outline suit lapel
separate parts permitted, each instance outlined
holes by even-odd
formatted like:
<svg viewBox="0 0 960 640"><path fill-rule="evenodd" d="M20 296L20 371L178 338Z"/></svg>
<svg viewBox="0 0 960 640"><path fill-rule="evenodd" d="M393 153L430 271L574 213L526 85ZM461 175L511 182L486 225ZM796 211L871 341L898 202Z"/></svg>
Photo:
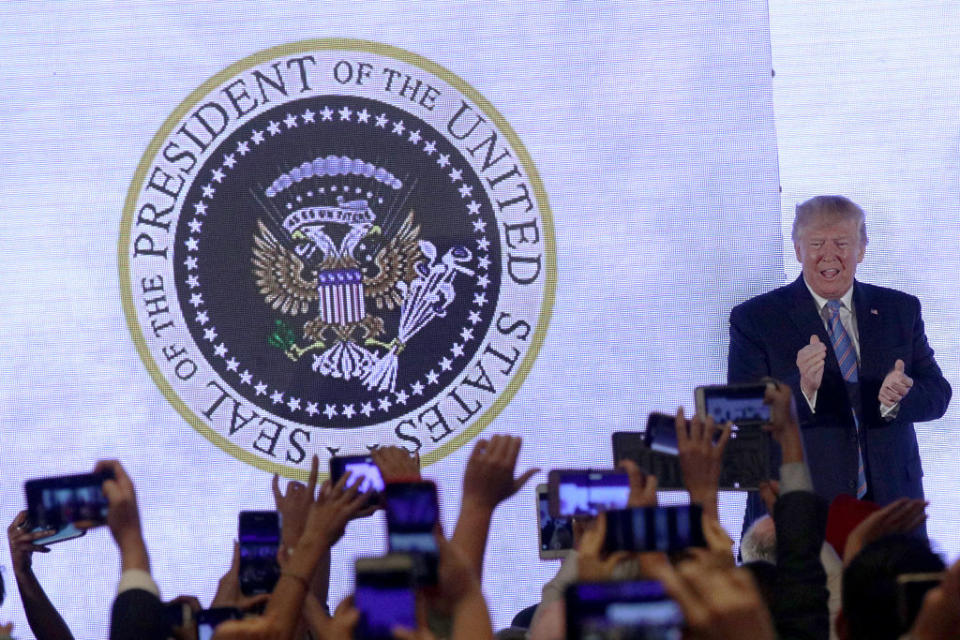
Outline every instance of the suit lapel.
<svg viewBox="0 0 960 640"><path fill-rule="evenodd" d="M883 351L881 342L881 329L880 311L872 297L868 288L858 282L855 282L853 299L860 347L860 365L861 377L866 373L878 371L882 363L877 359Z"/></svg>

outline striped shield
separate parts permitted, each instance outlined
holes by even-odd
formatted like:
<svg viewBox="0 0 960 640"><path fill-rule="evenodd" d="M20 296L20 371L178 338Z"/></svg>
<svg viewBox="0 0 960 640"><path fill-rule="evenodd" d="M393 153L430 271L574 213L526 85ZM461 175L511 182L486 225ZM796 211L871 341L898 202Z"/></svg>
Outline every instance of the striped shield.
<svg viewBox="0 0 960 640"><path fill-rule="evenodd" d="M338 269L323 271L318 274L318 289L320 297L320 319L329 324L346 325L358 322L365 317L362 273L357 269Z"/></svg>

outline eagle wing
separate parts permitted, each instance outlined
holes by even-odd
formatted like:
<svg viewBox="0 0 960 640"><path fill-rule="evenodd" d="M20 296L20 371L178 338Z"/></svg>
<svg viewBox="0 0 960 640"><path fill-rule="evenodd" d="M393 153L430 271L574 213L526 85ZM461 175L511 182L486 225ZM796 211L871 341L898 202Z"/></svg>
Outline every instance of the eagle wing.
<svg viewBox="0 0 960 640"><path fill-rule="evenodd" d="M402 303L404 297L395 285L400 281L409 282L418 276L415 265L424 259L418 243L420 227L413 222L413 210L406 218L398 231L376 255L374 261L378 269L377 273L364 279L364 296L373 299L378 309L384 308L391 310Z"/></svg>
<svg viewBox="0 0 960 640"><path fill-rule="evenodd" d="M258 233L254 233L254 242L252 262L257 285L266 302L274 309L293 316L307 312L311 302L316 302L319 298L316 280L310 281L301 276L305 264L296 253L282 245L276 236L258 219Z"/></svg>

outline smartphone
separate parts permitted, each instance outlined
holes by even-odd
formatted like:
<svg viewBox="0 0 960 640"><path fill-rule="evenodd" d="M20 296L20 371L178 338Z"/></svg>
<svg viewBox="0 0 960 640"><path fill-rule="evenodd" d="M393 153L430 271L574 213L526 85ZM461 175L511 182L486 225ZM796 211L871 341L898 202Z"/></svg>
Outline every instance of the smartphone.
<svg viewBox="0 0 960 640"><path fill-rule="evenodd" d="M392 553L380 558L357 558L355 566L355 605L361 615L355 636L359 640L393 640L392 628L399 625L413 630L417 627L415 609L415 561L410 554Z"/></svg>
<svg viewBox="0 0 960 640"><path fill-rule="evenodd" d="M242 511L239 515L238 533L240 553L239 580L242 594L249 596L272 592L280 576L280 570L277 560L277 554L280 542L280 519L277 511Z"/></svg>
<svg viewBox="0 0 960 640"><path fill-rule="evenodd" d="M675 553L691 547L705 547L705 542L702 530L702 509L698 504L633 508L608 511L606 515L606 529L605 548L606 552L623 551L635 552L658 551L669 553Z"/></svg>
<svg viewBox="0 0 960 640"><path fill-rule="evenodd" d="M677 435L675 417L668 414L657 412L653 412L648 415L644 437L644 443L646 447L654 451L671 455L678 455ZM686 423L689 429L690 421L687 419Z"/></svg>
<svg viewBox="0 0 960 640"><path fill-rule="evenodd" d="M709 416L718 424L730 422L739 427L750 426L759 426L770 421L770 407L763 401L768 384L764 383L700 386L695 389L696 409L702 420Z"/></svg>
<svg viewBox="0 0 960 640"><path fill-rule="evenodd" d="M379 468L374 462L371 455L352 455L348 456L332 456L329 461L331 482L335 483L348 471L352 474L347 488L351 487L359 481L361 484L358 490L362 493L372 490L379 493L384 490L385 484Z"/></svg>
<svg viewBox="0 0 960 640"><path fill-rule="evenodd" d="M28 515L31 531L53 530L53 535L33 541L38 545L46 545L82 536L88 528L106 524L108 504L102 489L103 482L114 477L113 472L109 471L71 475L29 480L24 484L26 496Z"/></svg>
<svg viewBox="0 0 960 640"><path fill-rule="evenodd" d="M897 597L898 615L900 622L900 632L905 633L910 630L922 606L923 601L928 591L941 583L945 574L941 572L931 573L910 573L897 575Z"/></svg>
<svg viewBox="0 0 960 640"><path fill-rule="evenodd" d="M594 516L601 511L626 507L629 496L629 480L626 472L611 470L550 470L548 477L548 488L550 500L550 514L555 517Z"/></svg>
<svg viewBox="0 0 960 640"><path fill-rule="evenodd" d="M633 461L646 473L654 475L658 478L658 490L685 490L682 474L676 454L665 453L648 448L646 441L646 434L641 432L614 432L611 437L613 449L613 459L617 462L624 459L629 459Z"/></svg>
<svg viewBox="0 0 960 640"><path fill-rule="evenodd" d="M541 560L560 559L565 558L573 548L573 531L572 518L566 517L554 517L550 515L548 484L539 484L536 488L536 499L538 530L539 556Z"/></svg>
<svg viewBox="0 0 960 640"><path fill-rule="evenodd" d="M391 553L404 553L412 555L415 565L414 577L419 585L435 585L437 580L438 550L434 531L439 517L439 511L436 486L431 480L407 483L390 483L385 486L384 495L387 516L388 544Z"/></svg>
<svg viewBox="0 0 960 640"><path fill-rule="evenodd" d="M655 581L622 581L618 582L573 583L565 592L568 640L585 640L595 638L626 638L644 640L681 640L684 621L680 606L668 597L661 584Z"/></svg>
<svg viewBox="0 0 960 640"><path fill-rule="evenodd" d="M218 625L227 620L238 620L243 617L241 611L232 607L220 607L208 609L198 611L195 618L197 625L197 636L198 640L211 640Z"/></svg>

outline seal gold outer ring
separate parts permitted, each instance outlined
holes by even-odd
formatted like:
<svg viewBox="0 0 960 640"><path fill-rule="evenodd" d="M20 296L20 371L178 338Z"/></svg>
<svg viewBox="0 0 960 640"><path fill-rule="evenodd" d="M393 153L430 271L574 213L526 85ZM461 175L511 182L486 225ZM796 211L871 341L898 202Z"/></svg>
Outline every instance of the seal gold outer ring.
<svg viewBox="0 0 960 640"><path fill-rule="evenodd" d="M421 68L448 83L473 102L508 139L532 187L540 216L545 250L545 267L543 297L535 331L530 346L517 370L502 393L475 421L443 445L423 456L420 462L425 466L439 461L481 433L514 397L531 369L543 344L553 311L557 281L556 244L553 217L542 181L527 150L514 130L494 106L473 87L444 67L415 53L389 45L365 40L331 38L304 40L277 46L258 52L232 64L213 76L188 95L167 118L146 149L136 170L125 200L118 243L118 263L123 311L138 354L166 399L196 431L229 455L265 471L301 480L307 480L308 471L267 461L233 443L210 427L186 405L161 372L148 346L138 319L130 279L130 240L138 197L144 186L148 172L162 145L174 128L201 99L226 80L250 68L279 57L319 50L362 51L396 59Z"/></svg>

